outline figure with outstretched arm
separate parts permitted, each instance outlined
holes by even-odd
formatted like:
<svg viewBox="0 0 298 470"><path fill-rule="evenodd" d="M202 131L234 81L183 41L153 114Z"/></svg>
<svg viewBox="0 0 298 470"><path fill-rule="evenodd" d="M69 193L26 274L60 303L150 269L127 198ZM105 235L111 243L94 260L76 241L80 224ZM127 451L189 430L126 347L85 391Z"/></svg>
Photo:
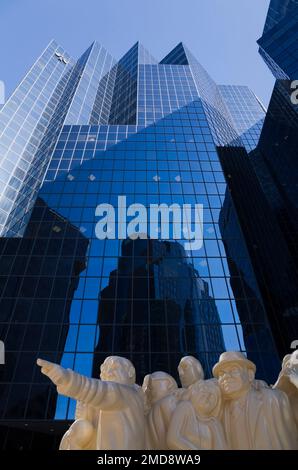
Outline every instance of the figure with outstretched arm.
<svg viewBox="0 0 298 470"><path fill-rule="evenodd" d="M41 368L41 372L48 377L57 387L58 393L75 399L95 408L98 413L97 429L95 430L94 443L95 450L133 450L144 449L145 441L144 431L145 427L144 408L144 402L139 389L135 382L135 369L133 365L128 359L116 356L109 356L101 366L100 379L90 378L45 360L38 359L37 363Z"/></svg>

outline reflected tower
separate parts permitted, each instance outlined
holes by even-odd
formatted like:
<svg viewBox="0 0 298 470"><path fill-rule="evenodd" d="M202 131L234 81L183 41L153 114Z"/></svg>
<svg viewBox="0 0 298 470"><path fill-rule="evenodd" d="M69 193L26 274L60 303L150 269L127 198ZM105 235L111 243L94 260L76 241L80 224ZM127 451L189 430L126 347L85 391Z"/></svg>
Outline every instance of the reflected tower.
<svg viewBox="0 0 298 470"><path fill-rule="evenodd" d="M158 370L168 370L172 375L177 376L177 365L182 355L194 355L200 360L207 374L210 374L215 359L225 348L219 316L214 299L210 296L208 283L200 278L198 272L188 260L183 246L178 242L144 239L126 239L122 243L117 269L111 272L108 286L103 289L100 294L98 320L100 335L93 367L95 376L107 353L129 357L136 366L139 381L148 373Z"/></svg>

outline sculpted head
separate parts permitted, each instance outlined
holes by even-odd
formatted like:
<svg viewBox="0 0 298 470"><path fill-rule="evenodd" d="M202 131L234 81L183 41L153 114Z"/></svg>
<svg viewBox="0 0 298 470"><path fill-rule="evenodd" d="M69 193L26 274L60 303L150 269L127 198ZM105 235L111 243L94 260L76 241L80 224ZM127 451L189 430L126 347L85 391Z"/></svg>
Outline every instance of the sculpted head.
<svg viewBox="0 0 298 470"><path fill-rule="evenodd" d="M181 384L183 388L187 388L199 380L204 380L204 372L201 363L195 357L191 356L184 356L181 360L178 366L178 371Z"/></svg>
<svg viewBox="0 0 298 470"><path fill-rule="evenodd" d="M164 372L154 372L154 373L147 375L144 380L142 387L146 397L148 403L153 404L166 396L167 396L174 392L178 387L176 382L172 376Z"/></svg>
<svg viewBox="0 0 298 470"><path fill-rule="evenodd" d="M221 411L222 397L220 388L216 379L209 379L211 380L199 381L190 387L191 390L190 395L190 400L195 410L197 415L201 417L218 417Z"/></svg>
<svg viewBox="0 0 298 470"><path fill-rule="evenodd" d="M220 357L219 361L213 368L213 376L218 379L218 382L224 398L229 399L236 399L245 394L252 386L254 381L256 366L250 361L240 352L224 352Z"/></svg>
<svg viewBox="0 0 298 470"><path fill-rule="evenodd" d="M122 357L116 356L108 356L100 367L100 376L101 380L114 382L124 384L130 385L135 383L136 376L135 369L132 363L127 359Z"/></svg>

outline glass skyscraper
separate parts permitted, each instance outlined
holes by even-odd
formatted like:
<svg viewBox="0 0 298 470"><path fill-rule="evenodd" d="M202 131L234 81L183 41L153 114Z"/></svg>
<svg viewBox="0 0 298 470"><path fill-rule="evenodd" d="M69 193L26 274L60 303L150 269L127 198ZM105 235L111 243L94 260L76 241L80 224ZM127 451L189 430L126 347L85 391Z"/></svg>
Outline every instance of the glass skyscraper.
<svg viewBox="0 0 298 470"><path fill-rule="evenodd" d="M274 335L281 356L289 353L289 346L294 338L298 338L298 248L297 244L298 236L298 180L297 157L298 133L298 106L292 103L290 97L292 92L290 80L277 80L272 95L263 127L257 147L249 153L249 160L253 167L263 195L260 194L258 208L263 198L264 210L258 214L254 207L255 217L259 217L259 225L264 227L265 216L270 218L267 224L270 229L270 237L262 233L255 233L255 244L263 249L255 251L256 256L251 255L255 260L255 273L264 289L264 295L268 306L267 311L271 311L271 323L275 331Z"/></svg>
<svg viewBox="0 0 298 470"><path fill-rule="evenodd" d="M297 79L298 73L298 49L297 45L298 39L298 4L297 0L271 0L270 2L262 37L257 41L260 47L259 51L261 55L273 74L278 79Z"/></svg>
<svg viewBox="0 0 298 470"><path fill-rule="evenodd" d="M243 215L246 209L252 225L260 220L243 202L253 187L254 203L258 210L260 186L250 186L255 180L244 165L251 165L248 153L255 150L265 116L264 108L248 87L218 86L187 48L180 42L160 63L137 42L118 62L95 42L76 62L53 41L37 61L0 112L1 185L0 294L0 338L6 345L6 364L0 368L0 434L2 448L55 448L75 411L75 401L56 395L55 387L41 374L35 362L39 356L87 375L98 376L100 363L110 354L127 356L135 363L139 384L147 373L162 369L177 377L177 364L184 354L194 355L201 361L208 377L220 353L226 350L242 351L256 363L258 376L272 383L276 378L280 365L280 351L267 298L258 277ZM110 203L116 210L115 226L124 207L118 205L120 195L126 197L126 206L141 204L148 209L150 204L188 204L194 211L195 204L203 205L203 239L199 249L187 249L184 237L163 239L160 232L132 239L121 226L122 236L113 240L108 231L105 241L97 238L96 227L99 220L97 206ZM138 224L147 227L147 220L140 215ZM175 229L170 217L170 234ZM138 227L135 232L145 235Z"/></svg>

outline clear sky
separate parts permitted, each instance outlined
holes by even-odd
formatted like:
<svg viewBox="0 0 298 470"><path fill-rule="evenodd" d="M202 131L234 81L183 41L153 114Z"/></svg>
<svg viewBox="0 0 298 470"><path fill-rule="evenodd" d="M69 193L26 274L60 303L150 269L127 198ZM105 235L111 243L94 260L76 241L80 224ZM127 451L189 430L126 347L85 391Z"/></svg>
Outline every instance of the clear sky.
<svg viewBox="0 0 298 470"><path fill-rule="evenodd" d="M0 77L5 83L7 97L12 91L50 40L55 39L76 59L95 39L105 47L115 58L119 58L138 40L159 60L169 52L178 42L183 41L218 83L248 85L267 106L275 81L259 55L256 40L261 36L270 0L0 0L0 32L1 54Z"/></svg>

